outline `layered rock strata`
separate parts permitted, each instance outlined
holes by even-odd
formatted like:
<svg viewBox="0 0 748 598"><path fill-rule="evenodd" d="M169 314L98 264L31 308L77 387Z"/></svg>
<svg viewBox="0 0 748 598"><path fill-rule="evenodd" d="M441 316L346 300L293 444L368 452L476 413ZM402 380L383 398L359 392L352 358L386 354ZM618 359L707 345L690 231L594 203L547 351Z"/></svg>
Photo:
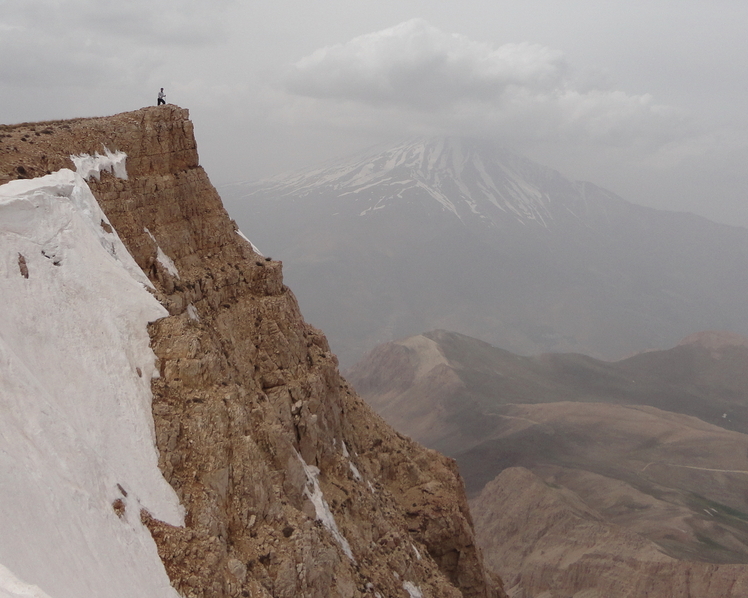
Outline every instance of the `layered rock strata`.
<svg viewBox="0 0 748 598"><path fill-rule="evenodd" d="M102 118L29 124L0 128L0 181L37 176L64 167L73 168L70 155L124 151L127 155L127 181L105 174L89 183L106 215L143 271L149 276L170 316L151 324L152 345L159 361L160 377L153 382L153 410L160 467L188 511L184 528L170 527L143 512L174 586L186 597L308 597L491 597L503 595L499 579L488 579L477 548L462 484L454 462L396 433L365 405L340 375L324 334L304 322L292 292L283 284L281 264L257 253L229 218L200 164L188 111L168 105Z"/></svg>

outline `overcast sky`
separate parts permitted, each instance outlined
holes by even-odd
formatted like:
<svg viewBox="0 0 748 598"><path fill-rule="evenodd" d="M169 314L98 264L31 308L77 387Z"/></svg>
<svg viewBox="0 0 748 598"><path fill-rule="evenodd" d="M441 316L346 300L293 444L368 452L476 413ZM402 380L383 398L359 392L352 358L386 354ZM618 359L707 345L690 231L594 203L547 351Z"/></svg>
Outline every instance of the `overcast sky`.
<svg viewBox="0 0 748 598"><path fill-rule="evenodd" d="M163 85L169 102L191 109L202 161L215 184L263 178L387 141L419 134L486 136L575 178L590 180L640 204L695 212L719 221L748 226L748 35L748 3L743 0L510 0L464 0L459 3L401 0L0 0L0 123L112 114L152 104Z"/></svg>

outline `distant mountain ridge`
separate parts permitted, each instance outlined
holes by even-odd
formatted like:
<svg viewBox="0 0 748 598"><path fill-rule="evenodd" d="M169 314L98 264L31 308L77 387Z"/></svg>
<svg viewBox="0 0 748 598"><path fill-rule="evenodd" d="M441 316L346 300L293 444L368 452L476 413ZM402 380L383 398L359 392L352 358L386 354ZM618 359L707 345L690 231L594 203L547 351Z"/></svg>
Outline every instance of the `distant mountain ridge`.
<svg viewBox="0 0 748 598"><path fill-rule="evenodd" d="M726 429L748 435L748 338L726 333L706 332L694 334L670 349L642 353L617 362L605 362L578 354L546 354L528 357L516 355L471 337L443 330L438 330L380 345L346 372L346 376L371 405L395 427L431 447L453 456L470 449L492 435L497 422L504 420L499 406L518 404L539 404L566 401L589 403L601 402L622 405L643 405L691 416ZM478 490L482 483L465 472L468 490Z"/></svg>
<svg viewBox="0 0 748 598"><path fill-rule="evenodd" d="M343 365L350 365L379 343L437 328L457 331L521 354L574 351L610 360L649 348L665 348L697 330L720 329L748 335L748 276L748 229L715 224L695 215L660 211L635 205L593 184L568 180L557 172L486 142L452 138L438 138L402 143L317 168L263 182L223 187L222 193L233 216L262 251L284 261L286 275L310 321L326 331Z"/></svg>

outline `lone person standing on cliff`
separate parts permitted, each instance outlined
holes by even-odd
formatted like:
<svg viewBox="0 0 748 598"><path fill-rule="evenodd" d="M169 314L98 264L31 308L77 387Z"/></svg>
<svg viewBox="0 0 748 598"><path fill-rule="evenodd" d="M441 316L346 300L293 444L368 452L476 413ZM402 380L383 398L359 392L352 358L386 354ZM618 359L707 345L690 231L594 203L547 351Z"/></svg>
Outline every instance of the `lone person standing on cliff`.
<svg viewBox="0 0 748 598"><path fill-rule="evenodd" d="M159 93L158 94L157 105L159 105L166 104L165 99L166 95L164 92L164 88L161 88Z"/></svg>

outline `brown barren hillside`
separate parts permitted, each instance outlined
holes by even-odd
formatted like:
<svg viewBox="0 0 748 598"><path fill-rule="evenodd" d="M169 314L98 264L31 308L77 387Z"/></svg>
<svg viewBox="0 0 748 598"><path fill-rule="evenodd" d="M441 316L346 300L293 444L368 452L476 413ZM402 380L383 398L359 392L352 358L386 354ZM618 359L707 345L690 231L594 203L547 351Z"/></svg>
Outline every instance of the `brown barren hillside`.
<svg viewBox="0 0 748 598"><path fill-rule="evenodd" d="M712 332L693 335L669 350L644 352L618 362L608 362L573 353L547 354L528 357L517 355L465 335L438 330L381 345L345 373L347 377L377 411L399 429L409 426L413 437L448 454L459 452L480 441L484 433L490 434L496 419L492 412L497 405L520 403L532 404L565 401L600 402L628 405L649 405L663 410L691 415L718 426L741 432L748 431L748 340L739 335Z"/></svg>
<svg viewBox="0 0 748 598"><path fill-rule="evenodd" d="M127 153L127 180L107 174L90 182L91 190L129 251L156 287L155 293L170 315L150 325L152 345L159 361L160 377L153 382L153 416L161 469L187 511L184 528L167 526L143 511L141 518L150 529L173 585L186 597L389 597L428 596L445 598L502 596L500 581L487 577L475 541L463 485L453 461L398 434L366 405L340 375L324 334L304 322L293 294L283 283L281 263L259 255L238 232L199 162L191 121L186 110L168 105L100 118L0 127L0 181L39 176L62 167L73 168L71 154L119 151ZM173 269L165 266L164 254L173 262Z"/></svg>
<svg viewBox="0 0 748 598"><path fill-rule="evenodd" d="M574 354L521 357L459 334L437 331L380 346L347 373L356 388L397 429L456 458L465 479L481 545L490 566L505 578L510 596L628 596L665 598L715 595L741 596L748 576L748 435L744 434L748 386L742 384L748 370L748 345L742 336L710 332L691 336L671 350L646 352L619 362L605 362Z"/></svg>
<svg viewBox="0 0 748 598"><path fill-rule="evenodd" d="M512 598L565 598L569 596L588 598L737 598L748 594L748 572L745 565L722 565L680 561L664 555L655 545L620 525L612 524L568 490L547 482L524 468L508 468L486 486L480 496L471 503L488 566L502 573Z"/></svg>

